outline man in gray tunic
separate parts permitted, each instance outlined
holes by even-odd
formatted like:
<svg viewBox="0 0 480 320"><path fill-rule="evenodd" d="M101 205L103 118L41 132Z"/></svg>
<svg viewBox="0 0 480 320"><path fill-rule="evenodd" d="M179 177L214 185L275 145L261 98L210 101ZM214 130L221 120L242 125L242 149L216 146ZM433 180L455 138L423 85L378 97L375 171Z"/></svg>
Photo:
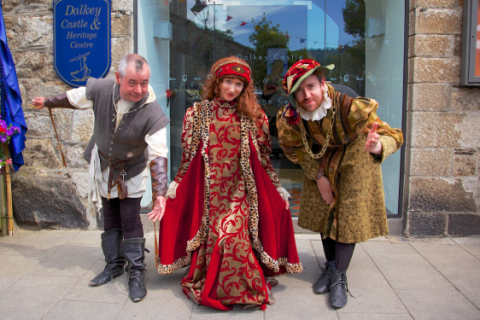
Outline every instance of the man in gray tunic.
<svg viewBox="0 0 480 320"><path fill-rule="evenodd" d="M125 264L127 263L129 298L135 302L141 301L147 294L144 278L145 265L144 261L145 241L140 215L140 204L150 172L152 180L152 197L155 205L148 217L154 221L159 220L163 215L165 207L165 195L167 188L167 134L166 129L169 119L164 115L152 89L149 85L150 69L145 59L137 54L131 54L122 58L114 78L97 79L91 78L87 81L86 87L81 87L50 98L37 97L31 101L37 109L59 107L85 110L93 108L94 116L94 131L89 144L84 153L84 159L90 163L90 189L89 200L97 204L97 208L103 207L104 228L105 232L101 235L103 251L106 263L105 270L90 282L90 286L100 286L123 274Z"/></svg>

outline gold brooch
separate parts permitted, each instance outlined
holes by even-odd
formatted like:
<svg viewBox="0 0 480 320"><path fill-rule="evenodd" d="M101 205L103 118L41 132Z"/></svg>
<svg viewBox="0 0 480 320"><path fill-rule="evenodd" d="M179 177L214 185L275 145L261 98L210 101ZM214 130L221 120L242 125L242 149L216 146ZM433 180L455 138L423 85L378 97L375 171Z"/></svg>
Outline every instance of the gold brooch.
<svg viewBox="0 0 480 320"><path fill-rule="evenodd" d="M232 70L238 73L242 74L246 72L244 68L243 67L239 65L234 65L236 66L232 66Z"/></svg>

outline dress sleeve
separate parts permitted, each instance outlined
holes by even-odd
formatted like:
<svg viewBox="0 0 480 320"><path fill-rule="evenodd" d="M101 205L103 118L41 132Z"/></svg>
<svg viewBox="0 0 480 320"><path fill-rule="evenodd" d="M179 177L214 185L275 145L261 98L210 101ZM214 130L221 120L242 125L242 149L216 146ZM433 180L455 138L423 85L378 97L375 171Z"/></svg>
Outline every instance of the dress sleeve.
<svg viewBox="0 0 480 320"><path fill-rule="evenodd" d="M261 163L273 184L277 188L281 187L281 184L274 169L271 161L269 156L272 150L272 142L271 137L269 131L268 120L267 116L263 112L263 116L258 123L259 129L256 137L258 145L260 152Z"/></svg>
<svg viewBox="0 0 480 320"><path fill-rule="evenodd" d="M194 150L192 150L193 133L194 125L194 115L197 110L196 106L191 106L186 112L183 120L181 140L181 145L183 150L182 157L178 172L174 180L175 182L180 183L183 177L186 173L193 158L193 154Z"/></svg>
<svg viewBox="0 0 480 320"><path fill-rule="evenodd" d="M298 164L303 168L306 178L310 180L316 180L318 176L321 166L321 162L308 156L301 137L301 133L297 125L290 125L282 115L285 108L280 108L277 114L277 122L276 122L278 131L279 143L284 152L285 156L291 161L296 164Z"/></svg>

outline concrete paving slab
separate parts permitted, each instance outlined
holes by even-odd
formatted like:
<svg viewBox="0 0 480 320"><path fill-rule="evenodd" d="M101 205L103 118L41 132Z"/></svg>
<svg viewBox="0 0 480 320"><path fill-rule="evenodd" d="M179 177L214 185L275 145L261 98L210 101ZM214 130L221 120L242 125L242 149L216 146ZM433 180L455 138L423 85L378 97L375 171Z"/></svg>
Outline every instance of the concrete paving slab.
<svg viewBox="0 0 480 320"><path fill-rule="evenodd" d="M0 294L0 304L2 307L2 320L15 319L40 319L58 302L68 289L72 287L78 279L70 277L60 277L33 275L25 275L11 286L9 289Z"/></svg>
<svg viewBox="0 0 480 320"><path fill-rule="evenodd" d="M382 236L378 237L372 238L368 240L366 241L368 242L390 242L390 239L386 236Z"/></svg>
<svg viewBox="0 0 480 320"><path fill-rule="evenodd" d="M317 257L317 261L320 267L323 268L326 261L326 260L323 248L322 242L321 240L317 241L313 240L311 242L310 240L315 256Z"/></svg>
<svg viewBox="0 0 480 320"><path fill-rule="evenodd" d="M480 238L452 238L452 240L471 254L475 256L479 259L480 259Z"/></svg>
<svg viewBox="0 0 480 320"><path fill-rule="evenodd" d="M1 245L5 243L17 243L23 239L35 234L36 231L19 229L21 230L17 231L19 232L15 232L14 236L10 236L0 237L0 251L1 249Z"/></svg>
<svg viewBox="0 0 480 320"><path fill-rule="evenodd" d="M441 320L443 319L448 320L454 319L471 320L476 320L480 319L480 311L456 290L452 289L447 291L431 290L397 290L396 292L412 316L416 320L430 319Z"/></svg>
<svg viewBox="0 0 480 320"><path fill-rule="evenodd" d="M362 246L364 250L370 254L393 254L397 255L406 254L418 254L408 243L403 243L393 244L389 242L374 242L366 241L358 245Z"/></svg>
<svg viewBox="0 0 480 320"><path fill-rule="evenodd" d="M406 266L410 268L426 268L431 267L430 263L423 257L417 253L411 254L398 254L400 255L392 254L371 254L370 256L371 258L379 269L384 270L401 266Z"/></svg>
<svg viewBox="0 0 480 320"><path fill-rule="evenodd" d="M266 308L265 313L265 320L282 319L315 319L334 320L338 319L335 310L329 306L328 299L328 295L315 295L310 287L296 288L284 287L279 284L271 290L276 300L275 304Z"/></svg>
<svg viewBox="0 0 480 320"><path fill-rule="evenodd" d="M375 269L376 267L369 255L367 253L361 245L356 245L352 259L349 266L348 270L357 269L357 268L362 269Z"/></svg>
<svg viewBox="0 0 480 320"><path fill-rule="evenodd" d="M45 259L45 257L29 257L14 255L0 255L0 267L1 273L6 274L24 274L30 271L36 267L39 263Z"/></svg>
<svg viewBox="0 0 480 320"><path fill-rule="evenodd" d="M72 238L73 238L78 231L74 232L69 232L59 231L56 233L51 231L45 232L38 231L38 232L27 237L20 239L14 243L14 245L9 248L9 254L13 254L17 255L28 256L45 257L50 255L56 251L66 243Z"/></svg>
<svg viewBox="0 0 480 320"><path fill-rule="evenodd" d="M33 274L59 276L68 276L80 278L99 260L103 258L102 254L98 252L99 248L91 246L66 245L38 264L30 273Z"/></svg>
<svg viewBox="0 0 480 320"><path fill-rule="evenodd" d="M412 243L421 243L435 245L446 245L444 244L456 245L456 243L452 240L453 239L448 237L434 238L415 238L411 237L413 238L403 238L404 243L405 242Z"/></svg>
<svg viewBox="0 0 480 320"><path fill-rule="evenodd" d="M100 246L101 242L101 234L104 232L100 230L85 230L87 231L82 231L77 233L68 243L71 244L94 245Z"/></svg>
<svg viewBox="0 0 480 320"><path fill-rule="evenodd" d="M451 266L453 267L443 268L441 270L442 275L459 291L479 309L480 309L480 268L475 271L466 271L461 268Z"/></svg>
<svg viewBox="0 0 480 320"><path fill-rule="evenodd" d="M183 276L183 270L179 270L171 275L161 275L150 270L147 270L146 283L148 292L146 298L140 303L134 303L129 300L126 302L117 318L119 320L136 318L144 320L156 320L168 315L168 319L190 319L192 311L193 305L183 293L180 286L180 283Z"/></svg>
<svg viewBox="0 0 480 320"><path fill-rule="evenodd" d="M102 260L98 260L75 284L63 297L64 300L70 300L96 302L119 304L123 304L128 298L128 294L126 286L126 273L118 277L113 280L113 283L109 283L98 287L90 287L89 284L90 280L103 271L106 263Z"/></svg>
<svg viewBox="0 0 480 320"><path fill-rule="evenodd" d="M82 320L86 319L93 320L97 319L100 320L104 320L115 319L123 304L117 304L101 303L77 301L64 300L60 300L41 320L62 320L67 318L70 320Z"/></svg>
<svg viewBox="0 0 480 320"><path fill-rule="evenodd" d="M376 314L354 313L339 313L339 319L342 320L412 320L413 318L408 314Z"/></svg>
<svg viewBox="0 0 480 320"><path fill-rule="evenodd" d="M303 272L299 274L295 274L283 275L277 278L280 284L284 285L288 288L298 287L305 288L311 288L312 284L316 281L319 276L321 272L318 262L309 240L298 240L296 241L299 258L303 266Z"/></svg>
<svg viewBox="0 0 480 320"><path fill-rule="evenodd" d="M0 254L18 255L22 255L15 250L14 251L14 247L19 244L25 244L27 245L32 242L34 238L29 238L35 234L35 231L29 231L27 232L23 232L13 235L15 236L0 237Z"/></svg>
<svg viewBox="0 0 480 320"><path fill-rule="evenodd" d="M414 248L437 269L440 270L454 266L460 266L464 270L480 270L480 261L460 246L456 244L454 245L443 245L424 243L411 243L412 247Z"/></svg>
<svg viewBox="0 0 480 320"><path fill-rule="evenodd" d="M216 320L230 319L241 320L264 320L264 312L260 310L252 311L236 310L225 312L226 311L215 310L210 308L208 309L199 308L192 311L191 320L197 320L201 319Z"/></svg>
<svg viewBox="0 0 480 320"><path fill-rule="evenodd" d="M402 266L398 266L393 268L379 268L389 283L391 287L395 290L451 290L453 287L451 283L445 279L443 275L432 267L422 268L414 268Z"/></svg>
<svg viewBox="0 0 480 320"><path fill-rule="evenodd" d="M313 240L321 241L320 233L303 233L299 234L295 234L295 239L300 240L306 240L304 239Z"/></svg>
<svg viewBox="0 0 480 320"><path fill-rule="evenodd" d="M460 245L465 244L477 245L480 246L480 237L452 237L451 240Z"/></svg>
<svg viewBox="0 0 480 320"><path fill-rule="evenodd" d="M4 291L8 290L9 287L19 279L22 277L22 274L17 274L11 273L9 274L0 274L0 293L2 293ZM1 259L2 259L1 255L0 258Z"/></svg>
<svg viewBox="0 0 480 320"><path fill-rule="evenodd" d="M354 257L347 273L349 289L355 298L348 296L348 304L337 312L342 313L367 313L380 314L387 313L400 314L407 313L407 311L393 289L389 284L382 273L378 270L373 261L367 259L368 255L362 255L361 252L363 249L360 245L354 254ZM354 259L358 260L362 259L362 263L355 263Z"/></svg>

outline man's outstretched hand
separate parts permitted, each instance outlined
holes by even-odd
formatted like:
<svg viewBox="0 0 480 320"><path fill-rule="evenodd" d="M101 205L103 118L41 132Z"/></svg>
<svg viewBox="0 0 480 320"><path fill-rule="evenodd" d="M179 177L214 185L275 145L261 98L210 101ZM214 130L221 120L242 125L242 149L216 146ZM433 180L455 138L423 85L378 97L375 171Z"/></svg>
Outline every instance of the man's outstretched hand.
<svg viewBox="0 0 480 320"><path fill-rule="evenodd" d="M35 109L39 110L44 108L45 107L44 102L45 98L43 97L37 97L32 99L32 103Z"/></svg>
<svg viewBox="0 0 480 320"><path fill-rule="evenodd" d="M365 150L368 152L378 155L382 153L383 146L379 140L380 135L376 132L377 130L378 124L374 122L372 125L372 127L367 136L367 140L365 146Z"/></svg>
<svg viewBox="0 0 480 320"><path fill-rule="evenodd" d="M166 201L164 197L160 196L158 196L155 200L153 208L151 212L147 214L154 224L157 221L161 221L164 215L165 211Z"/></svg>

